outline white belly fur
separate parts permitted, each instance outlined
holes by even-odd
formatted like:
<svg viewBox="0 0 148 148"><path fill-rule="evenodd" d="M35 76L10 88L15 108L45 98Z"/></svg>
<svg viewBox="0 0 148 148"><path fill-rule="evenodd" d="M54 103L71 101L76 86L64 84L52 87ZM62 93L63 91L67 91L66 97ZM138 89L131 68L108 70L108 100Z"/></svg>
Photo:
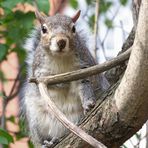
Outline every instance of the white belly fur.
<svg viewBox="0 0 148 148"><path fill-rule="evenodd" d="M49 89L49 95L52 99L56 105L66 116L69 120L76 124L78 123L80 119L83 115L83 112L80 98L79 97L78 90L78 86L76 82L72 82L68 92L66 89L57 90L55 89ZM46 136L50 135L52 137L60 137L64 135L67 130L66 129L55 117L48 112L48 108L46 103L45 105L41 100L43 99L40 99L37 104L37 102L36 102L34 107L35 107L39 118L38 121L40 132L42 135Z"/></svg>
<svg viewBox="0 0 148 148"><path fill-rule="evenodd" d="M50 135L52 137L60 137L64 135L66 131L66 129L53 115L49 113L48 107L40 96L40 95L36 93L39 90L34 89L34 87L30 89L28 87L28 91L26 91L26 98L25 100L28 114L30 117L30 125L36 124L39 128L39 132L42 136L47 137ZM74 123L78 123L80 119L83 115L83 111L81 101L79 95L79 83L75 81L76 82L71 82L68 89L67 88L59 89L55 89L48 87L49 91L49 95L59 109L65 114L68 119ZM50 72L54 74L62 73L79 69L79 64L75 61L78 60L74 58L69 56L68 58L59 59L59 58L53 59L55 60L47 58L49 64L43 64L42 70L46 71L47 70L48 72L48 68L50 68ZM40 75L40 69L35 71L35 76L38 76L38 72ZM33 84L27 84L31 86Z"/></svg>

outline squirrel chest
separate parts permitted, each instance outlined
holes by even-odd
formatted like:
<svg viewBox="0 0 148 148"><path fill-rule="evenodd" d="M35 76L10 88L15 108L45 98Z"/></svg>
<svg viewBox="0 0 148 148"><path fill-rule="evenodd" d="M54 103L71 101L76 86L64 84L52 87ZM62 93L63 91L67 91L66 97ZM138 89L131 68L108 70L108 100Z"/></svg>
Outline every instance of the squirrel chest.
<svg viewBox="0 0 148 148"><path fill-rule="evenodd" d="M79 81L74 81L72 82L64 83L53 85L48 85L48 90L49 96L60 110L66 115L68 119L74 123L78 123L78 122L83 114L83 111L81 101L79 94ZM39 77L43 76L59 74L61 73L68 72L79 69L79 66L77 60L78 59L74 56L64 57L52 57L43 55L38 57L35 57L41 62L36 63L35 61L34 65L34 69L33 72L35 77ZM59 122L57 120L54 116L49 116L48 107L47 108L45 103L44 105L43 102L39 100L38 103L36 101L36 106L37 110L40 110L40 117L45 118L41 120L40 119L40 124L45 126L43 127L41 132L45 134L48 128L53 129L50 131L50 135L55 136L59 136L59 130L61 131L60 134L61 136L65 131L66 130L64 127L62 128L62 124ZM64 129L63 132L59 129ZM44 121L49 121L45 125L46 122ZM55 125L56 127L56 132L55 129ZM49 134L48 132L47 135Z"/></svg>

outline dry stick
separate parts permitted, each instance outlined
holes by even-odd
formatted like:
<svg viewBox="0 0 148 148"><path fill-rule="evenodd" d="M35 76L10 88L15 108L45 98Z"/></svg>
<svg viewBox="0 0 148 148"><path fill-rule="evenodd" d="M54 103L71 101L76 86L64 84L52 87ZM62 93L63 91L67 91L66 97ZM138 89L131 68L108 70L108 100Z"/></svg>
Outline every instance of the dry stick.
<svg viewBox="0 0 148 148"><path fill-rule="evenodd" d="M22 71L19 71L16 77L12 87L8 96L11 96L14 91L18 81L20 76L20 72Z"/></svg>
<svg viewBox="0 0 148 148"><path fill-rule="evenodd" d="M99 0L96 0L96 5L95 12L95 16L94 29L94 41L95 39L94 44L94 54L96 61L97 59L97 43L98 29L98 25L99 11Z"/></svg>
<svg viewBox="0 0 148 148"><path fill-rule="evenodd" d="M107 61L106 51L105 50L104 44L108 35L108 34L110 30L110 28L107 28L107 30L104 37L102 41L101 40L102 39L98 39L100 40L100 45L101 45L104 56ZM120 9L120 7L118 7L115 13L111 19L113 21L116 17Z"/></svg>
<svg viewBox="0 0 148 148"><path fill-rule="evenodd" d="M107 61L102 64L97 65L87 68L75 71L65 73L52 76L50 76L38 78L33 77L29 79L29 82L32 83L36 83L43 82L49 85L51 85L61 83L72 81L85 78L90 76L95 75L110 69L118 65L119 65L129 58L131 52L131 48L129 49L123 53L111 60Z"/></svg>
<svg viewBox="0 0 148 148"><path fill-rule="evenodd" d="M42 97L48 105L49 111L54 114L55 117L68 129L85 141L95 148L106 148L106 146L105 146L101 143L91 136L89 135L80 128L78 127L67 119L65 115L58 109L51 99L48 93L48 91L46 85L47 84L45 84L41 82L40 82L38 86L39 86L40 93Z"/></svg>

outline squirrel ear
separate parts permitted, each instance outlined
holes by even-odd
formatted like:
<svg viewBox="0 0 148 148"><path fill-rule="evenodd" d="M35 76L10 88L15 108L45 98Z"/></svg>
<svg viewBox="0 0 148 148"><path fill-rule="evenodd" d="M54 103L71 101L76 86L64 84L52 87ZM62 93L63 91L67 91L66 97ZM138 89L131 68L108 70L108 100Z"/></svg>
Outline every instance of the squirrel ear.
<svg viewBox="0 0 148 148"><path fill-rule="evenodd" d="M36 19L37 18L41 24L45 23L45 16L43 16L37 9L35 12Z"/></svg>
<svg viewBox="0 0 148 148"><path fill-rule="evenodd" d="M81 12L81 10L79 10L72 18L73 23L75 23L79 17Z"/></svg>

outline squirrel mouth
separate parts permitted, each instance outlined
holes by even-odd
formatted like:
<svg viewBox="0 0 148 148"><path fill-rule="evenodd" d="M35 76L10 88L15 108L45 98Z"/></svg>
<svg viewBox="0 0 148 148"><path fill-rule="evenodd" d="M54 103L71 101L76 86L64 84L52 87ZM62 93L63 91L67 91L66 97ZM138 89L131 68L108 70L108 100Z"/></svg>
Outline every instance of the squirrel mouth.
<svg viewBox="0 0 148 148"><path fill-rule="evenodd" d="M53 37L50 41L50 46L49 47L51 52L59 54L64 53L68 53L70 49L69 48L69 39L67 37L63 36L59 36L61 35Z"/></svg>
<svg viewBox="0 0 148 148"><path fill-rule="evenodd" d="M70 56L73 52L69 51L71 50L66 51L68 50L62 50L54 51L50 50L50 52L53 56L64 57Z"/></svg>

